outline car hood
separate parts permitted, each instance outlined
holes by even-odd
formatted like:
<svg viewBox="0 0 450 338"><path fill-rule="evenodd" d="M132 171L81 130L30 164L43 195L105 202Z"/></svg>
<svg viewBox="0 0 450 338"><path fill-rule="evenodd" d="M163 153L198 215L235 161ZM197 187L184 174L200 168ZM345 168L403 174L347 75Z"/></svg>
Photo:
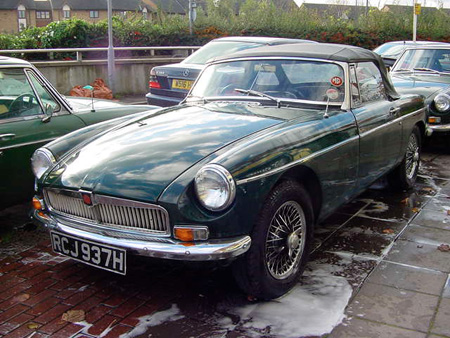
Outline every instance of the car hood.
<svg viewBox="0 0 450 338"><path fill-rule="evenodd" d="M237 109L208 109L204 106L192 106L184 105L174 108L170 108L121 127L93 140L83 147L66 156L44 179L44 185L77 190L81 189L103 194L151 202L156 200L168 185L181 174L197 162L226 145L261 130L283 122L283 120L268 116L256 115L244 106Z"/></svg>
<svg viewBox="0 0 450 338"><path fill-rule="evenodd" d="M102 109L106 108L119 107L124 105L116 101L107 100L94 98L94 99L83 97L78 97L68 96L70 97L65 97L75 112L82 112L91 110L93 104L95 109Z"/></svg>
<svg viewBox="0 0 450 338"><path fill-rule="evenodd" d="M443 76L435 75L413 74L409 73L407 74L391 73L392 81L396 90L401 94L412 93L417 93L428 97L441 90L450 87L450 76L442 75Z"/></svg>

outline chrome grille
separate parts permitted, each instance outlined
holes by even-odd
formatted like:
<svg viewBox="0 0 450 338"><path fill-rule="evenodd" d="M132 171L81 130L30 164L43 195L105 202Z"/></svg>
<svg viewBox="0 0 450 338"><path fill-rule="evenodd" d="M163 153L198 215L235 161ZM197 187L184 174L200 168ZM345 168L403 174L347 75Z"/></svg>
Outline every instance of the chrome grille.
<svg viewBox="0 0 450 338"><path fill-rule="evenodd" d="M86 205L83 200L81 192L64 190L45 189L45 199L47 204L52 212L58 214L65 216L74 217L81 221L90 223L94 225L104 225L112 229L127 230L136 230L141 232L152 233L156 235L169 235L169 220L167 211L161 206L100 195L91 195L93 205Z"/></svg>

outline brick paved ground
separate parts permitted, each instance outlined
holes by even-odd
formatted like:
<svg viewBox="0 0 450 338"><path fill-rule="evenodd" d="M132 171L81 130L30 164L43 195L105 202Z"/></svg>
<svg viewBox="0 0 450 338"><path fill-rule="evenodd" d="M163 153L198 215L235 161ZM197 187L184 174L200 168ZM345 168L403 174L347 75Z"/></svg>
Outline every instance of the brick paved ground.
<svg viewBox="0 0 450 338"><path fill-rule="evenodd" d="M115 275L53 254L46 232L27 227L15 231L8 243L0 245L0 337L116 337L130 332L137 327L144 327L141 332L134 331L134 337L218 337L277 336L277 331L249 329L244 320L229 309L243 307L252 303L237 288L227 267L201 264L187 264L139 258L130 259L127 276ZM353 288L353 296L348 307L346 324L339 326L332 332L331 337L450 337L450 288L449 283L450 253L439 252L435 244L439 242L450 244L450 229L446 220L450 197L449 171L450 155L430 152L426 154L423 175L413 192L396 194L384 189L374 189L342 208L322 225L316 236L316 248L309 269L325 262L340 268L334 273L345 277ZM12 211L3 212L1 222L23 224L26 220L26 207L18 206ZM160 322L152 315L171 310L175 305L183 317ZM343 251L355 258L347 262L339 259ZM152 325L142 326L143 321L152 321ZM233 325L222 326L224 319ZM298 318L298 325L302 325L302 318Z"/></svg>

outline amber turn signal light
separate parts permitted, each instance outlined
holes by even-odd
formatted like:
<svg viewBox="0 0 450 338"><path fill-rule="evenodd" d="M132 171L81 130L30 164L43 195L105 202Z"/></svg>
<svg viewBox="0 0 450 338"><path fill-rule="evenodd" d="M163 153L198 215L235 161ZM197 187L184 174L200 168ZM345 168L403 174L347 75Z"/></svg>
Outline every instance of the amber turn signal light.
<svg viewBox="0 0 450 338"><path fill-rule="evenodd" d="M183 241L193 241L194 239L194 235L192 229L186 228L179 228L175 229L175 237L180 240Z"/></svg>
<svg viewBox="0 0 450 338"><path fill-rule="evenodd" d="M36 197L33 197L32 202L32 207L36 210L43 210L43 204L41 200Z"/></svg>
<svg viewBox="0 0 450 338"><path fill-rule="evenodd" d="M174 229L174 237L179 240L186 242L191 242L197 240L207 240L209 236L209 231L207 227L203 226L175 226Z"/></svg>
<svg viewBox="0 0 450 338"><path fill-rule="evenodd" d="M441 122L441 118L439 117L430 116L428 119L429 124L430 123L434 123L433 124L439 123Z"/></svg>

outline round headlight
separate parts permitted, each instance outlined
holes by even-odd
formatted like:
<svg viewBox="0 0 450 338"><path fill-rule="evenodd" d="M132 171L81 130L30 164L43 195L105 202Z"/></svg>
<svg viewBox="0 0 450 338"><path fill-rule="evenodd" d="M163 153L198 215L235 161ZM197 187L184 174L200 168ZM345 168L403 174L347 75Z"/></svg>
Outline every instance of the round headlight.
<svg viewBox="0 0 450 338"><path fill-rule="evenodd" d="M434 99L434 103L436 108L439 112L444 112L450 109L450 96L447 94L440 93L442 94L438 94Z"/></svg>
<svg viewBox="0 0 450 338"><path fill-rule="evenodd" d="M203 207L212 211L221 211L227 208L233 201L235 197L236 188L235 183L230 173L226 169L219 165L213 164L209 164L200 169L195 178L195 189L199 200Z"/></svg>
<svg viewBox="0 0 450 338"><path fill-rule="evenodd" d="M54 165L56 161L53 155L48 149L44 148L38 148L34 153L31 159L31 163L33 172L34 174L38 179L41 178L45 171L49 168Z"/></svg>

